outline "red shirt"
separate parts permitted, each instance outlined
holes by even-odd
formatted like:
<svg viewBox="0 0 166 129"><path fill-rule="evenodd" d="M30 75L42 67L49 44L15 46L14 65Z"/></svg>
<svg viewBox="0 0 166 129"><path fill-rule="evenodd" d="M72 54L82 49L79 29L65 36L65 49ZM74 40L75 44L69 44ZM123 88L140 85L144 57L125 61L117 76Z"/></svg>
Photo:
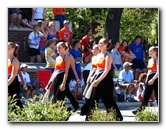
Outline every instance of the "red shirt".
<svg viewBox="0 0 166 129"><path fill-rule="evenodd" d="M64 8L53 8L52 10L55 17L57 14L57 13L66 12L66 9Z"/></svg>
<svg viewBox="0 0 166 129"><path fill-rule="evenodd" d="M84 45L84 49L85 48L90 40L91 38L92 40L92 38L86 35L86 36L83 37L80 42L83 47ZM84 52L83 57L83 58L87 57L90 53L91 52L88 51Z"/></svg>
<svg viewBox="0 0 166 129"><path fill-rule="evenodd" d="M122 46L120 46L119 49L119 51L125 52L125 48ZM131 49L130 51L129 47L127 52L130 53Z"/></svg>

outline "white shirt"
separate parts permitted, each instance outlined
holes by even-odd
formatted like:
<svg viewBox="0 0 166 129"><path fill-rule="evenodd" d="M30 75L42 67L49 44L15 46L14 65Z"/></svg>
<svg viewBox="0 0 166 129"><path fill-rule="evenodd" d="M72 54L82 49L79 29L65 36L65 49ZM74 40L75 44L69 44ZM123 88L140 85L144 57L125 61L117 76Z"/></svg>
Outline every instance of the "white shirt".
<svg viewBox="0 0 166 129"><path fill-rule="evenodd" d="M30 82L30 77L28 73L26 71L25 74L21 71L22 76L24 80L25 85L26 84ZM21 79L19 75L18 74L18 79L20 83L21 81Z"/></svg>
<svg viewBox="0 0 166 129"><path fill-rule="evenodd" d="M113 56L113 60L114 64L121 64L121 55L119 51L114 49L112 49L110 54Z"/></svg>
<svg viewBox="0 0 166 129"><path fill-rule="evenodd" d="M40 31L38 36L37 34L35 35L34 31L29 34L28 39L32 40L31 41L31 43L34 43L39 45L35 45L29 44L29 47L32 48L38 49L39 47L40 40L43 35Z"/></svg>
<svg viewBox="0 0 166 129"><path fill-rule="evenodd" d="M35 10L34 19L44 19L43 16L44 8L33 8L34 12Z"/></svg>

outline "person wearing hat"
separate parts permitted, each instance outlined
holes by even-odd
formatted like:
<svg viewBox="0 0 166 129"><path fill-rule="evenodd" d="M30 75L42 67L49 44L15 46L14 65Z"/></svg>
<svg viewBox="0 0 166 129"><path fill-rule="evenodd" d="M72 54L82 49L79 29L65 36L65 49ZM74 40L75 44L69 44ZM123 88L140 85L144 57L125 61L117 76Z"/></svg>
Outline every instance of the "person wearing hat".
<svg viewBox="0 0 166 129"><path fill-rule="evenodd" d="M26 99L28 99L30 95L30 93L32 98L33 98L36 92L36 87L33 85L31 85L30 77L28 73L27 72L27 68L28 66L24 63L23 62L20 66L21 71L24 81L24 82L27 87L26 94L25 98L26 96ZM19 83L21 81L20 77L18 76Z"/></svg>
<svg viewBox="0 0 166 129"><path fill-rule="evenodd" d="M134 92L133 92L136 97L136 92L138 88L136 84L134 84L134 78L133 73L131 69L132 63L126 62L123 64L123 70L121 70L119 74L119 78L122 79L123 85L126 86L126 100L130 102L137 101L132 97L130 95L130 88L133 87Z"/></svg>
<svg viewBox="0 0 166 129"><path fill-rule="evenodd" d="M63 40L66 41L70 46L70 44L72 37L72 33L69 29L69 23L71 23L67 20L64 20L64 27L58 32L58 36L59 40Z"/></svg>

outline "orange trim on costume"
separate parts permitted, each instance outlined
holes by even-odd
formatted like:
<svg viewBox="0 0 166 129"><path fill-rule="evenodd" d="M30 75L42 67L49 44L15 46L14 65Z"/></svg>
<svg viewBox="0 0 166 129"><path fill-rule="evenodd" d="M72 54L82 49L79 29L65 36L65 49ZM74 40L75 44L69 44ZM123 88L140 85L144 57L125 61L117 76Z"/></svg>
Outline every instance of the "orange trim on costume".
<svg viewBox="0 0 166 129"><path fill-rule="evenodd" d="M55 68L57 70L65 70L66 63L65 62L63 58L59 56L58 58L57 56Z"/></svg>
<svg viewBox="0 0 166 129"><path fill-rule="evenodd" d="M153 62L149 65L147 66L148 70L153 71L157 71L157 64L155 60L154 62Z"/></svg>
<svg viewBox="0 0 166 129"><path fill-rule="evenodd" d="M8 74L11 74L12 70L12 63L10 62L8 62Z"/></svg>

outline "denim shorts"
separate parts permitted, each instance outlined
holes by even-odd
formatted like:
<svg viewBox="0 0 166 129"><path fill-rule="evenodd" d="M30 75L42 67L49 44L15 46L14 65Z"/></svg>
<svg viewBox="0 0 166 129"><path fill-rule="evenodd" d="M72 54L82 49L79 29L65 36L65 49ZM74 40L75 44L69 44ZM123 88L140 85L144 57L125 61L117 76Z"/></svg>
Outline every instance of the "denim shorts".
<svg viewBox="0 0 166 129"><path fill-rule="evenodd" d="M39 46L39 50L40 52L44 52L45 50L45 46Z"/></svg>

